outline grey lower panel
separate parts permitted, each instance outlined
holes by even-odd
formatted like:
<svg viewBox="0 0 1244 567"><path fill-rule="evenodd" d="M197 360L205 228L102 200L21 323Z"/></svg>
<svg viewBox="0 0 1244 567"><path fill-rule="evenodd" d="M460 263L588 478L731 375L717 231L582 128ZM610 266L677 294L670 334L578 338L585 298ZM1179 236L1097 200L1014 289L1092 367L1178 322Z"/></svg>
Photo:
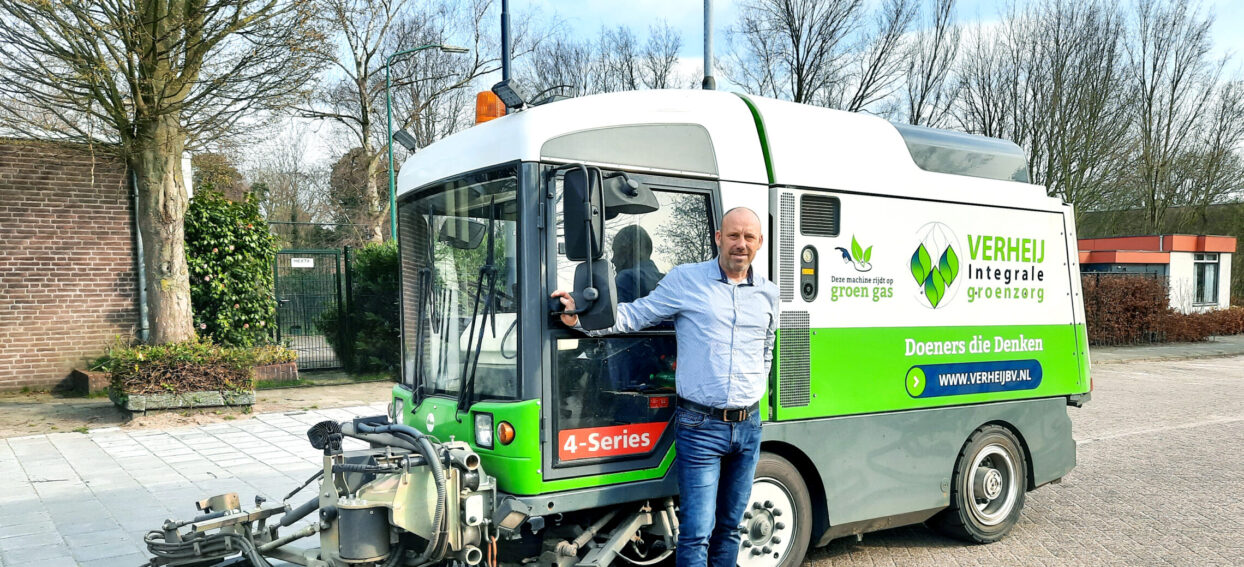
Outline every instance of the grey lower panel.
<svg viewBox="0 0 1244 567"><path fill-rule="evenodd" d="M672 467L663 478L606 486L567 491L534 496L515 496L516 499L531 508L533 515L564 513L650 499L663 498L679 494L676 476Z"/></svg>
<svg viewBox="0 0 1244 567"><path fill-rule="evenodd" d="M843 529L848 533L863 533L850 526L878 529L902 524L883 519L909 518L908 524L921 521L949 504L950 481L959 451L972 432L988 422L1009 425L1019 436L1030 452L1030 486L1039 486L1062 477L1076 465L1076 447L1066 409L1066 398L1042 399L786 422L766 423L763 430L764 443L784 443L804 453L818 470L800 472L818 475L826 491L829 537Z"/></svg>

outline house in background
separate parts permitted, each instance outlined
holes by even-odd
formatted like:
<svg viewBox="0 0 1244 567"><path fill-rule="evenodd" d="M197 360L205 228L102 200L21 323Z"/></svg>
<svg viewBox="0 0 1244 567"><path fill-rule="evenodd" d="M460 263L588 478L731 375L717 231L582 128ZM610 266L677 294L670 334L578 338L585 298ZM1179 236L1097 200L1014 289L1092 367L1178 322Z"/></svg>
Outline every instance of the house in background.
<svg viewBox="0 0 1244 567"><path fill-rule="evenodd" d="M1167 278L1169 283L1170 306L1185 313L1227 308L1230 304L1231 258L1236 249L1237 241L1236 237L1197 235L1154 235L1079 239L1079 256L1081 273L1125 273L1150 274Z"/></svg>

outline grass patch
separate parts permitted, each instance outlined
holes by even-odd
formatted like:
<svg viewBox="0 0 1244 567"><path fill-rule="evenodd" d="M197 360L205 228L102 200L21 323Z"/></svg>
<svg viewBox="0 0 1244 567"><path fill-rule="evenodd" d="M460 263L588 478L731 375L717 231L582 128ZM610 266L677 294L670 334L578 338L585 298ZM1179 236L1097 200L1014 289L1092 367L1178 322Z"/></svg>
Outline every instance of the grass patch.
<svg viewBox="0 0 1244 567"><path fill-rule="evenodd" d="M87 434L89 430L88 428L84 426L79 426L81 427L77 427L72 430L74 432L83 434Z"/></svg>

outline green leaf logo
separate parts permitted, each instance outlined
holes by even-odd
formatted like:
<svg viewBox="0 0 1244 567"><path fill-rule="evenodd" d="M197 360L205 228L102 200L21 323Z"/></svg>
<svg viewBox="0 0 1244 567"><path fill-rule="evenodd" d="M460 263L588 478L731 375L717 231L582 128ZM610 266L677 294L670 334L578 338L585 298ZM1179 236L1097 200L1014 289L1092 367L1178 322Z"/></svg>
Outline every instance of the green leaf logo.
<svg viewBox="0 0 1244 567"><path fill-rule="evenodd" d="M945 284L945 286L950 286L954 281L958 273L959 264L957 256L952 247L948 246L941 256L938 267Z"/></svg>
<svg viewBox="0 0 1244 567"><path fill-rule="evenodd" d="M870 246L864 250L862 262L866 263L870 262L872 246Z"/></svg>
<svg viewBox="0 0 1244 567"><path fill-rule="evenodd" d="M930 256L923 244L920 244L911 259L911 272L917 284L924 284L932 268Z"/></svg>
<svg viewBox="0 0 1244 567"><path fill-rule="evenodd" d="M863 257L863 252L862 248L856 239L853 234L851 248L853 257L856 261L861 262L866 261Z"/></svg>
<svg viewBox="0 0 1244 567"><path fill-rule="evenodd" d="M924 286L926 296L932 307L936 308L945 294L946 285L939 269L933 269L930 273L925 281Z"/></svg>

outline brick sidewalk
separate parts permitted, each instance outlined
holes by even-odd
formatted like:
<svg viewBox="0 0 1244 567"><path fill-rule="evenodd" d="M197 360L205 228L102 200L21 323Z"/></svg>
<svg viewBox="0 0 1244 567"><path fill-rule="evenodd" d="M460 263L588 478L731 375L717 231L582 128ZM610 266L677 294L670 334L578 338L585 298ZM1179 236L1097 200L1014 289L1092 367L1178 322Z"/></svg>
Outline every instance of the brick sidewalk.
<svg viewBox="0 0 1244 567"><path fill-rule="evenodd" d="M115 428L92 430L89 434L61 433L0 440L0 564L14 567L139 565L147 561L143 536L169 518L185 519L195 514L194 500L217 494L236 491L247 506L256 493L277 501L316 471L321 459L302 434L310 426L326 419L342 421L359 416L384 414L385 403L349 408L254 415L254 419L163 431L126 430Z"/></svg>

